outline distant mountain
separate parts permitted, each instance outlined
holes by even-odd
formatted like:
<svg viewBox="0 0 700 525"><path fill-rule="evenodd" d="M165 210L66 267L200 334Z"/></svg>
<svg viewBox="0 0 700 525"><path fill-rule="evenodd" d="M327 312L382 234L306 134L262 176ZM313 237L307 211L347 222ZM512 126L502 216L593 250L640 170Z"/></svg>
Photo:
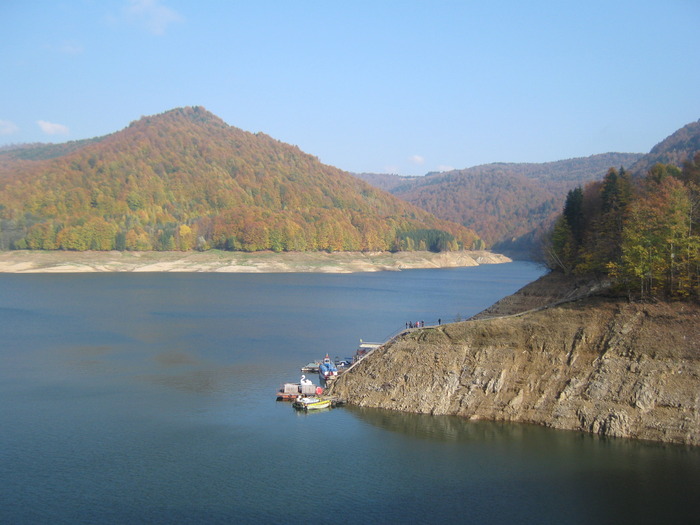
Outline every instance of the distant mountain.
<svg viewBox="0 0 700 525"><path fill-rule="evenodd" d="M665 164L670 164L681 167L684 162L693 158L696 153L700 151L700 120L689 124L678 130L652 148L649 153L645 155L630 167L630 171L635 175L645 175L653 165L658 163Z"/></svg>
<svg viewBox="0 0 700 525"><path fill-rule="evenodd" d="M101 137L56 144L50 143L44 143L24 144L0 147L0 161L11 162L14 160L44 160L64 156L88 145L102 140L105 137Z"/></svg>
<svg viewBox="0 0 700 525"><path fill-rule="evenodd" d="M414 183L419 181L422 177L420 176L402 176L394 174L372 173L355 173L354 175L359 178L366 181L372 185L385 191L392 192L398 188L400 189L412 187Z"/></svg>
<svg viewBox="0 0 700 525"><path fill-rule="evenodd" d="M261 133L253 134L230 126L202 107L184 107L141 119L122 130L104 137L55 145L28 145L0 149L0 249L16 248L84 250L88 249L181 250L214 248L251 251L265 250L288 251L322 250L333 251L407 249L455 249L478 244L479 237L468 228L437 218L338 169L320 163L317 158Z"/></svg>
<svg viewBox="0 0 700 525"><path fill-rule="evenodd" d="M607 153L588 157L544 163L497 163L440 173L432 173L422 177L407 177L379 174L357 174L360 178L434 214L443 219L457 222L475 230L489 246L501 246L546 225L561 211L567 192L574 187L590 181L601 179L610 167L627 167L640 159L643 154L627 153Z"/></svg>

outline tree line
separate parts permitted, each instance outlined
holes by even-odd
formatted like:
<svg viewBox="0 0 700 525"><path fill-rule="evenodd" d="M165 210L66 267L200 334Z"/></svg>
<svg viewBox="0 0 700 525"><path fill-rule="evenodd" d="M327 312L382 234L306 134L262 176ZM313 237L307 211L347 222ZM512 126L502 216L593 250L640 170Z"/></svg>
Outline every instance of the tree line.
<svg viewBox="0 0 700 525"><path fill-rule="evenodd" d="M645 176L633 178L623 169L610 169L603 179L569 191L563 209L544 245L543 253L549 268L572 274L598 274L608 276L617 290L626 292L629 296L646 299L657 298L700 299L700 153L696 153L680 167L668 164L655 164Z"/></svg>

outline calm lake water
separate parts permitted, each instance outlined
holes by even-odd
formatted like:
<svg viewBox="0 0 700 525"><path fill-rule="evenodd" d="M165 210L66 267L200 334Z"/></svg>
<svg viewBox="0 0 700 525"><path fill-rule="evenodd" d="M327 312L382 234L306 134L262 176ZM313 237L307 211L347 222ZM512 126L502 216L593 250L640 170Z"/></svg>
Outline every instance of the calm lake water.
<svg viewBox="0 0 700 525"><path fill-rule="evenodd" d="M465 421L459 418L410 415L348 407L310 414L297 414L288 403L274 401L274 393L282 382L300 380L299 366L325 355L351 356L360 340L385 340L408 321L467 318L540 276L541 268L521 262L472 268L341 275L311 274L157 274L0 275L0 523L660 523L693 523L700 517L700 451L692 448L610 439L527 426Z"/></svg>

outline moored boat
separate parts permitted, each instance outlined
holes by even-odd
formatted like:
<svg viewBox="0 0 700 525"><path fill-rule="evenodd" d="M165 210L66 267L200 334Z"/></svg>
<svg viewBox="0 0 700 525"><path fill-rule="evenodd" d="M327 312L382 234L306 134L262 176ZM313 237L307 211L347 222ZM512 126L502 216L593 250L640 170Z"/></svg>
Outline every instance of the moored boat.
<svg viewBox="0 0 700 525"><path fill-rule="evenodd" d="M284 383L277 393L277 400L289 400L293 401L302 396L319 395L323 392L322 388L315 385L303 375L301 377L300 383Z"/></svg>
<svg viewBox="0 0 700 525"><path fill-rule="evenodd" d="M330 407L332 400L327 398L309 397L299 397L294 401L293 405L295 409L300 410L308 411L313 410L317 410Z"/></svg>
<svg viewBox="0 0 700 525"><path fill-rule="evenodd" d="M298 383L284 383L280 389L277 393L277 400L283 400L292 401L297 399L301 394L301 385Z"/></svg>
<svg viewBox="0 0 700 525"><path fill-rule="evenodd" d="M338 370L336 366L330 358L327 353L325 357L319 366L319 374L320 378L326 381L335 378L338 374Z"/></svg>
<svg viewBox="0 0 700 525"><path fill-rule="evenodd" d="M348 367L353 363L353 359L352 357L348 357L344 358L336 357L335 360L335 364L339 371Z"/></svg>
<svg viewBox="0 0 700 525"><path fill-rule="evenodd" d="M301 368L302 373L303 372L318 373L320 363L317 361L313 362L311 362Z"/></svg>

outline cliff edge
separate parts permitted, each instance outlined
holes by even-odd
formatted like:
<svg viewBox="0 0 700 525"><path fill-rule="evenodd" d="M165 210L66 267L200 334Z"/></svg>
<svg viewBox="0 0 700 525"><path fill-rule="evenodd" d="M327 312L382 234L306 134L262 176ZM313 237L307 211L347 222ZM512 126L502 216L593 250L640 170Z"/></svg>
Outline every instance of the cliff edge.
<svg viewBox="0 0 700 525"><path fill-rule="evenodd" d="M605 283L584 280L555 282L562 277L550 274L467 321L408 332L379 348L337 379L330 392L352 404L419 413L460 415L469 418L533 423L560 429L578 430L611 436L700 445L700 305L685 303L634 303L601 295Z"/></svg>

